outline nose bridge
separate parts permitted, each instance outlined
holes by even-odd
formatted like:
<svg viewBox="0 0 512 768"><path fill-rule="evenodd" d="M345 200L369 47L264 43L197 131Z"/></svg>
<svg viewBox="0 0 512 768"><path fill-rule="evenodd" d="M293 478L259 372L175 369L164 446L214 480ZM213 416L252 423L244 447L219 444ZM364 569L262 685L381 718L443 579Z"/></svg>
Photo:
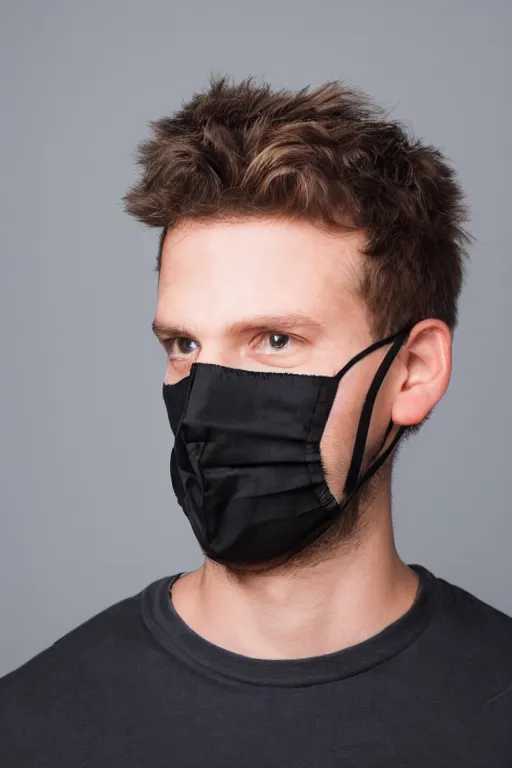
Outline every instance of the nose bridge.
<svg viewBox="0 0 512 768"><path fill-rule="evenodd" d="M197 362L201 363L214 364L234 368L238 368L243 367L243 362L235 344L229 344L229 341L220 333L210 333L208 336L202 335L197 339L201 349L195 354L191 354L180 360L179 364L175 370L172 360L168 360L166 370L165 379L165 383L175 383L182 378L189 375L191 364Z"/></svg>
<svg viewBox="0 0 512 768"><path fill-rule="evenodd" d="M234 348L229 345L226 339L219 334L203 340L198 354L194 359L195 362L207 363L233 367L237 365L237 356Z"/></svg>
<svg viewBox="0 0 512 768"><path fill-rule="evenodd" d="M239 368L243 367L243 358L241 346L236 339L227 335L223 329L206 333L199 339L200 349L194 358L194 362L203 363L212 363L215 365L223 365L229 368Z"/></svg>

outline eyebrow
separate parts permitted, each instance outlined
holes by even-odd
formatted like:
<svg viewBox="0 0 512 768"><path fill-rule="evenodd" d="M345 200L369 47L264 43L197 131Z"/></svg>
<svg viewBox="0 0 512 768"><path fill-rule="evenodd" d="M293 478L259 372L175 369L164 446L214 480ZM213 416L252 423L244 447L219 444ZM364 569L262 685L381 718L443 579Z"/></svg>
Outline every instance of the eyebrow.
<svg viewBox="0 0 512 768"><path fill-rule="evenodd" d="M281 331L294 329L300 327L319 332L326 330L327 326L324 322L312 318L300 312L280 315L261 315L237 321L231 324L226 330L227 335L240 335L252 331L277 330ZM151 327L153 332L159 340L166 339L175 336L191 338L195 335L183 325L177 324L168 324L153 320Z"/></svg>

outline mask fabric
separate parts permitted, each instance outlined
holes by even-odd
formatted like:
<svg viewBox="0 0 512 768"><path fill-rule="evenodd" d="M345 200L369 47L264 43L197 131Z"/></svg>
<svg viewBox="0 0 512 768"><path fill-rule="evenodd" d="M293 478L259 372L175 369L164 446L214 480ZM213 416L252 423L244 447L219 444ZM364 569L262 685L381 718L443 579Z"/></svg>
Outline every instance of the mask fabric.
<svg viewBox="0 0 512 768"><path fill-rule="evenodd" d="M211 559L234 564L260 563L301 551L319 537L338 517L346 505L383 464L395 447L405 428L400 427L388 447L382 450L394 424L391 420L384 437L380 454L362 475L361 468L375 399L386 374L410 332L409 328L373 344L354 357L334 376L296 374L287 372L256 372L207 363L193 363L188 376L174 384L164 383L162 392L175 442L171 453L170 470L173 489L205 554ZM341 501L332 495L325 478L320 453L320 442L341 379L353 365L377 349L392 342L391 347L382 361L369 388L361 413Z"/></svg>

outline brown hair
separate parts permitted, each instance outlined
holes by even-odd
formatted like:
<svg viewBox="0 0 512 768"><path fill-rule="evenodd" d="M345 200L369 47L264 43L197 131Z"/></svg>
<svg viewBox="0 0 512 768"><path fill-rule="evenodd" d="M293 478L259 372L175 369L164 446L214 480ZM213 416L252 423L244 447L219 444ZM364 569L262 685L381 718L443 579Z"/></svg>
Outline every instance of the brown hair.
<svg viewBox="0 0 512 768"><path fill-rule="evenodd" d="M470 238L462 226L466 218L463 196L453 171L440 151L408 136L400 122L390 119L360 91L333 80L311 91L309 86L298 91L276 90L250 77L236 84L224 76L211 76L208 90L195 95L171 116L151 122L153 137L140 143L136 160L142 168L141 178L123 198L127 212L148 225L163 228L156 270L160 270L161 250L166 231L185 219L229 219L273 216L305 220L331 232L357 228L365 232L365 267L358 286L376 339L428 317L441 318L453 331L457 323L457 304L464 276L464 258Z"/></svg>

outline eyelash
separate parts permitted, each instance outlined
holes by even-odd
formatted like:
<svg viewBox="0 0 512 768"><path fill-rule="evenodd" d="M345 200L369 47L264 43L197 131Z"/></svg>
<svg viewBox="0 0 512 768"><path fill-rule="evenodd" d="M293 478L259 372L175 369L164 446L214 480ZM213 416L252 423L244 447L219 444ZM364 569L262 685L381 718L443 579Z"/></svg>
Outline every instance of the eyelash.
<svg viewBox="0 0 512 768"><path fill-rule="evenodd" d="M188 337L176 336L166 339L163 343L164 348L169 356L172 354L173 345L180 340L195 341ZM266 338L270 338L276 336L283 336L288 337L289 343L302 341L297 337L289 333L279 332L274 331L262 334L259 338L261 339ZM179 355L174 355L174 359L183 359L194 353L182 353ZM275 349L276 353L283 351L290 345L288 343L283 350Z"/></svg>

